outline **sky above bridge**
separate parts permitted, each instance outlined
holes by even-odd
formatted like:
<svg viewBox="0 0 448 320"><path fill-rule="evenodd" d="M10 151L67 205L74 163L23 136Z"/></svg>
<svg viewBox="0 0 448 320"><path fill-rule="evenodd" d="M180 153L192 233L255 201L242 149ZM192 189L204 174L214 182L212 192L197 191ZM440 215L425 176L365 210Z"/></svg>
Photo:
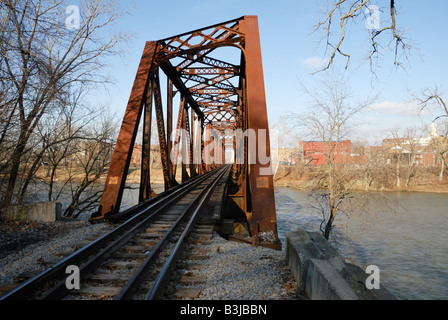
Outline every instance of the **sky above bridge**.
<svg viewBox="0 0 448 320"><path fill-rule="evenodd" d="M274 1L256 0L167 0L161 1L145 0L123 1L119 4L124 8L130 8L130 14L124 17L116 26L117 30L134 34L127 45L128 53L122 58L115 58L108 61L111 67L111 75L116 82L109 92L97 97L111 108L121 120L125 110L145 41L157 40L247 15L257 15L259 23L269 120L272 125L282 116L305 111L309 100L301 91L300 82L311 88L315 87L317 74L311 74L325 63L326 53L324 43L319 43L322 33L312 33L314 25L324 17L315 1L281 0ZM396 1L397 11L397 25L404 33L407 43L413 46L407 60L403 60L405 68L395 68L393 50L385 51L375 68L376 78L372 73L368 62L362 62L369 50L369 31L362 20L351 26L343 49L351 54L349 69L342 72L349 78L349 85L356 99L362 100L374 92L379 93L378 99L363 114L353 140L367 138L373 144L388 136L388 130L396 126L405 127L411 125L430 125L431 121L440 114L425 112L418 114L419 106L415 101L411 101L413 93L418 93L421 89L436 85L443 90L448 90L448 62L446 57L448 53L446 15L448 8L448 2L441 0L426 2L414 0ZM343 70L346 62L343 56L336 56L334 67ZM382 12L380 18L388 21L387 12ZM386 35L383 45L387 47L390 38ZM388 1L377 1L383 4Z"/></svg>

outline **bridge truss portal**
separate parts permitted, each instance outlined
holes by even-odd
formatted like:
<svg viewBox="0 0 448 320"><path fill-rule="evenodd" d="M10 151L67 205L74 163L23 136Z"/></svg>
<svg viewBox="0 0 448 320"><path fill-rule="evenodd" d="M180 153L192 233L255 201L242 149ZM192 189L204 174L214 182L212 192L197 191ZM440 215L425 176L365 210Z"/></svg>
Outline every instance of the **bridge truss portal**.
<svg viewBox="0 0 448 320"><path fill-rule="evenodd" d="M140 124L142 123L142 158L139 202L143 202L154 196L150 181L151 127L153 112L156 122L165 190L169 190L179 184L178 180L185 181L197 175L203 174L224 163L233 163L234 187L228 196L245 215L250 234L254 243L263 245L262 233L274 235L275 240L271 247L279 247L273 183L270 156L270 145L258 21L256 16L245 16L240 18L157 41L148 41L145 46L116 144L98 211L91 216L90 221L96 221L115 214L119 211L133 150ZM175 128L173 122L174 100L179 100ZM166 88L161 87L162 71L166 78ZM167 97L165 109L162 103L162 92ZM237 56L232 62L226 59L228 55ZM181 160L181 173L176 170Z"/></svg>

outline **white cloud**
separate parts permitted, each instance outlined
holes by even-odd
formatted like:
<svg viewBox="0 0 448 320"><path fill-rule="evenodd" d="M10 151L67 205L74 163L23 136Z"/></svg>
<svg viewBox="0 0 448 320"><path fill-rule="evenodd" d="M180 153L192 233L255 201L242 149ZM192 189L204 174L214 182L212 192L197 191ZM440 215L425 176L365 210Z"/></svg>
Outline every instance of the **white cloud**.
<svg viewBox="0 0 448 320"><path fill-rule="evenodd" d="M395 102L385 101L380 103L370 106L370 109L396 115L417 115L421 114L421 107L415 102Z"/></svg>
<svg viewBox="0 0 448 320"><path fill-rule="evenodd" d="M316 69L320 69L325 67L327 65L328 61L328 59L317 57L310 57L304 60L304 64L308 67Z"/></svg>

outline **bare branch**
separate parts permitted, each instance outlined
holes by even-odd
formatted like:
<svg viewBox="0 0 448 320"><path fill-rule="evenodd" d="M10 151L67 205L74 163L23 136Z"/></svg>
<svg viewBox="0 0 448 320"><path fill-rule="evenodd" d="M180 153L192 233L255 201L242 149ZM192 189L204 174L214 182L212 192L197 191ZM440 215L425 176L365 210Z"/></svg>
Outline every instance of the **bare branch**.
<svg viewBox="0 0 448 320"><path fill-rule="evenodd" d="M333 64L337 54L346 58L345 69L347 69L351 59L351 55L342 49L343 44L346 40L347 26L348 21L354 20L359 16L365 17L362 11L368 7L370 0L341 0L334 2L327 12L324 19L316 24L313 29L313 33L321 29L325 32L326 46L332 48L331 52L329 55L329 60L325 67L313 73L313 74L327 70ZM371 46L371 50L367 57L370 62L372 72L374 72L372 65L373 58L379 51L379 44L376 39L388 30L392 33L392 37L395 41L394 56L394 65L399 66L403 66L399 59L400 52L410 50L410 46L404 43L404 39L397 29L395 0L390 0L389 5L389 14L391 21L389 25L378 30L372 30L370 37ZM332 20L337 18L339 19L339 36L336 40L332 41Z"/></svg>

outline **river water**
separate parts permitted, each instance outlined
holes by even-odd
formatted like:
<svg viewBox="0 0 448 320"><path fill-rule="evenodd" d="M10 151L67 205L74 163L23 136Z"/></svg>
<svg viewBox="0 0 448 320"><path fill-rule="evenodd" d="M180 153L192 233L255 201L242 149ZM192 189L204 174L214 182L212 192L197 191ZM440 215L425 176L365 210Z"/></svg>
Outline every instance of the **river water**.
<svg viewBox="0 0 448 320"><path fill-rule="evenodd" d="M448 194L426 193L390 192L384 194L378 193L368 193L370 202L361 209L357 208L351 210L349 215L340 214L335 221L335 225L330 238L330 243L337 248L341 255L364 269L367 265L377 265L380 270L380 282L399 299L418 300L432 299L430 300L448 299ZM312 201L305 192L287 188L275 188L275 195L279 238L284 245L285 233L293 231L300 227L310 231L319 231L321 217L310 209L309 205ZM138 201L138 185L134 185L124 191L122 209L135 205ZM163 191L163 186L157 184L157 192Z"/></svg>
<svg viewBox="0 0 448 320"><path fill-rule="evenodd" d="M330 242L337 248L341 255L352 260L357 265L364 268L368 265L377 265L380 270L380 282L399 299L419 300L432 299L430 300L448 299L448 195L433 193L419 193L393 192L385 194L376 193L372 195L374 200L369 203L364 209L352 209L348 215L341 214L336 219L333 233L330 238ZM309 206L311 200L305 192L287 188L275 188L278 228L280 240L284 243L285 233L293 231L298 227L313 231L318 231L321 219L318 213L313 213Z"/></svg>

